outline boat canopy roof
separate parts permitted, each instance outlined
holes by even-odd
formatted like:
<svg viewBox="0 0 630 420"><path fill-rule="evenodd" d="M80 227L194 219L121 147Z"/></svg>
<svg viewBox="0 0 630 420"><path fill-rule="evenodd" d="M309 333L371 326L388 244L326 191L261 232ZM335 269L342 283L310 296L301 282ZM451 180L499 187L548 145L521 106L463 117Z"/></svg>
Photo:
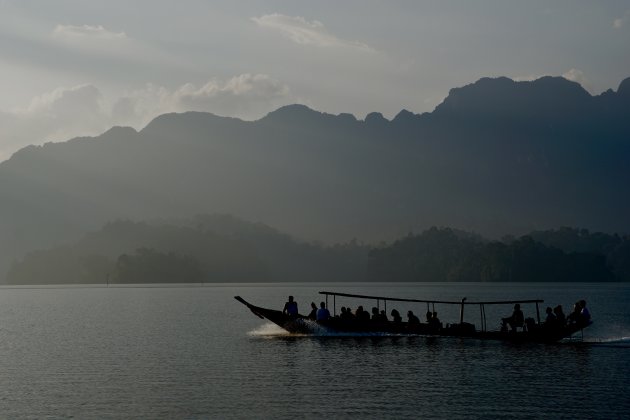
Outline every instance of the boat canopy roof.
<svg viewBox="0 0 630 420"><path fill-rule="evenodd" d="M467 301L465 297L459 301L424 300L420 299L397 298L389 297L365 295L354 294L324 291L320 291L319 294L330 296L340 296L344 297L368 299L390 301L411 302L435 304L480 305L506 304L543 303L545 301L540 299L520 300L494 301Z"/></svg>

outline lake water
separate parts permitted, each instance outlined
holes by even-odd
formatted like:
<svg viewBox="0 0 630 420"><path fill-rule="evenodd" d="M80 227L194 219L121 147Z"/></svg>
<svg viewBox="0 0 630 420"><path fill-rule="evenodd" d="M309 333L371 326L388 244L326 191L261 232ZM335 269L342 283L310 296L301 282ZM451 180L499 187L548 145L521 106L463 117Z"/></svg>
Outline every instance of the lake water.
<svg viewBox="0 0 630 420"><path fill-rule="evenodd" d="M324 418L411 418L415 419L466 418L630 418L630 353L630 284L416 284L272 284L206 285L202 287L105 287L0 288L0 411L2 418L285 418L289 419ZM293 294L305 314L311 301L320 302L319 290L401 297L458 300L465 296L470 300L521 299L543 298L551 306L561 302L568 313L573 302L585 297L595 322L583 333L587 344L523 345L451 338L405 337L293 337L258 318L232 297L237 294L258 305L282 308L288 294ZM510 315L510 305L488 313L488 328L497 326L500 316ZM436 307L443 322L457 322L458 312ZM391 308L423 314L427 307L388 304ZM370 307L372 303L338 299L335 307L363 304ZM470 309L466 319L478 325L479 314ZM525 316L535 316L535 308L524 307Z"/></svg>

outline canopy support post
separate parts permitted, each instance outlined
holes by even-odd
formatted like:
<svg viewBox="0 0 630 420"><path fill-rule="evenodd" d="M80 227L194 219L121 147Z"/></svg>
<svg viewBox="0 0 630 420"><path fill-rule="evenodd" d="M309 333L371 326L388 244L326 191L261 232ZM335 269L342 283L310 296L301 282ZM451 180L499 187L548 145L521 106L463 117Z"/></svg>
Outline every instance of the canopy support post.
<svg viewBox="0 0 630 420"><path fill-rule="evenodd" d="M484 322L484 331L487 331L487 319L485 309L485 303L483 306Z"/></svg>

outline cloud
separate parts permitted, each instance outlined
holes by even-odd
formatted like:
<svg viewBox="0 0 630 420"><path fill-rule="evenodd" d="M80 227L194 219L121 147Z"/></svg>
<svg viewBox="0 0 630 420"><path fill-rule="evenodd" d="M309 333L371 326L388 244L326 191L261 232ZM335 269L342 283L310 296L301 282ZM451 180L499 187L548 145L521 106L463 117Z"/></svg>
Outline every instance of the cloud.
<svg viewBox="0 0 630 420"><path fill-rule="evenodd" d="M125 116L133 115L132 119L145 124L157 115L167 112L204 111L224 116L238 117L244 119L257 119L278 107L296 101L287 85L264 74L241 74L224 81L213 79L198 87L191 83L187 83L173 90L151 84L147 84L144 88L130 92L119 99L113 106L113 115L121 119Z"/></svg>
<svg viewBox="0 0 630 420"><path fill-rule="evenodd" d="M293 17L275 13L251 18L252 21L262 27L278 31L284 36L298 44L305 45L311 45L319 47L340 47L351 48L367 52L374 52L374 49L363 43L355 41L350 41L339 38L328 32L323 23L316 20L310 22L302 17Z"/></svg>
<svg viewBox="0 0 630 420"><path fill-rule="evenodd" d="M587 90L590 90L590 83L588 79L587 79L582 71L574 68L573 68L562 74L565 79L579 83L581 86Z"/></svg>
<svg viewBox="0 0 630 420"><path fill-rule="evenodd" d="M179 106L189 109L202 109L210 111L218 110L229 115L236 115L246 118L258 107L268 108L268 105L277 101L285 102L290 93L288 86L266 75L258 74L254 75L248 74L243 74L232 78L225 82L213 80L197 89L191 83L181 87L172 95Z"/></svg>
<svg viewBox="0 0 630 420"><path fill-rule="evenodd" d="M586 77L582 71L578 69L573 68L560 75L565 79L579 83L583 88L589 91L591 87L590 82ZM513 80L518 82L525 81L533 81L544 77L553 76L550 74L535 74L537 75L517 76L512 78Z"/></svg>
<svg viewBox="0 0 630 420"><path fill-rule="evenodd" d="M613 25L612 25L614 29L620 29L626 25L630 19L630 10L627 10L622 17L614 19L613 21Z"/></svg>
<svg viewBox="0 0 630 420"><path fill-rule="evenodd" d="M68 88L58 88L48 93L35 97L31 102L27 108L19 112L30 115L34 114L45 115L57 118L61 116L72 117L86 113L91 114L100 108L100 102L102 98L101 92L93 85L86 84Z"/></svg>
<svg viewBox="0 0 630 420"><path fill-rule="evenodd" d="M50 34L50 39L53 44L67 48L80 50L84 53L100 54L107 53L113 55L129 54L133 49L135 53L140 53L140 47L137 42L128 37L125 32L115 32L107 29L100 25L90 26L92 25L57 25Z"/></svg>
<svg viewBox="0 0 630 420"><path fill-rule="evenodd" d="M100 25L93 26L89 25L82 25L78 26L72 25L57 25L52 33L53 37L58 38L86 38L107 39L114 40L127 38L127 35L123 32L113 32L106 29Z"/></svg>
<svg viewBox="0 0 630 420"><path fill-rule="evenodd" d="M546 74L538 74L536 75L532 75L520 76L512 77L512 81L513 80L517 82L533 81L538 79L542 77L549 76Z"/></svg>
<svg viewBox="0 0 630 420"><path fill-rule="evenodd" d="M116 125L125 125L140 129L158 115L169 112L200 111L211 112L218 115L254 119L259 118L283 105L300 101L293 97L287 85L265 74L240 74L224 81L213 79L198 87L190 83L171 89L152 84L118 95L109 101L95 85L85 84L67 88L61 87L33 98L26 107L9 111L0 111L0 161L8 158L12 153L29 144L41 144L47 141L62 141L79 136L97 135Z"/></svg>
<svg viewBox="0 0 630 420"><path fill-rule="evenodd" d="M11 153L28 144L40 144L46 141L64 139L84 135L92 135L105 130L109 122L108 113L104 108L102 94L95 86L86 84L68 88L59 88L34 98L27 107L10 111L0 111L0 121L3 129L0 135L0 161L8 158Z"/></svg>
<svg viewBox="0 0 630 420"><path fill-rule="evenodd" d="M101 25L63 25L59 24L49 34L45 42L48 48L58 48L74 54L78 54L75 58L82 62L86 62L103 67L109 65L112 59L134 62L147 63L159 62L165 64L172 60L163 52L142 41L130 37L123 31L112 31Z"/></svg>

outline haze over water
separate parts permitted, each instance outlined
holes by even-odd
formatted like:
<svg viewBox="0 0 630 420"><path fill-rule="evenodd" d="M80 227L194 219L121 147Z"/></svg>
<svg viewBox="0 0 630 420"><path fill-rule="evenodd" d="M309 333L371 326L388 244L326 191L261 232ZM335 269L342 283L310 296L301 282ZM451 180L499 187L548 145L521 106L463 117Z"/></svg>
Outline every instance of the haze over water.
<svg viewBox="0 0 630 420"><path fill-rule="evenodd" d="M147 418L321 418L359 417L370 418L623 418L630 410L628 397L630 350L630 315L626 309L630 288L627 284L388 284L340 284L314 284L214 285L201 287L35 288L3 288L0 297L0 379L0 412L8 418L38 417L121 418L141 416ZM586 297L595 322L583 335L590 344L522 345L444 338L410 337L292 337L256 317L232 297L237 294L261 306L281 308L288 294L295 295L304 313L311 301L319 301L318 290L401 297L447 299L518 299L543 298L547 306L562 303L566 312L575 300ZM456 321L448 310L437 307L444 323ZM337 307L364 303L337 299ZM534 308L525 307L525 316L534 316ZM470 310L470 321L477 323L477 313ZM421 315L426 307L408 307ZM489 312L488 327L496 327L493 321Z"/></svg>

